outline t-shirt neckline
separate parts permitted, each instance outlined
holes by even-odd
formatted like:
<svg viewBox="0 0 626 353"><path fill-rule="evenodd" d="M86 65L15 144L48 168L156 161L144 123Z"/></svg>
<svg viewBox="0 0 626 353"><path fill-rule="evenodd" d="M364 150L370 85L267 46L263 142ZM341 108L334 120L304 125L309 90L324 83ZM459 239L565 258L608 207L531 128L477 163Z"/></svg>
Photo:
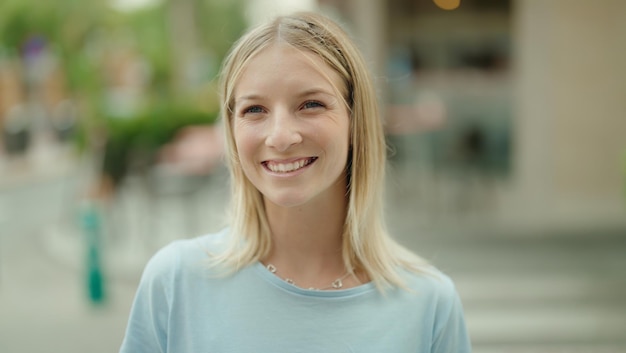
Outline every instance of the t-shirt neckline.
<svg viewBox="0 0 626 353"><path fill-rule="evenodd" d="M266 281L281 288L282 289L294 294L312 297L335 298L354 296L363 294L376 289L375 286L371 281L367 283L346 289L332 290L319 290L302 288L288 283L269 271L261 262L256 262L253 266L255 271Z"/></svg>

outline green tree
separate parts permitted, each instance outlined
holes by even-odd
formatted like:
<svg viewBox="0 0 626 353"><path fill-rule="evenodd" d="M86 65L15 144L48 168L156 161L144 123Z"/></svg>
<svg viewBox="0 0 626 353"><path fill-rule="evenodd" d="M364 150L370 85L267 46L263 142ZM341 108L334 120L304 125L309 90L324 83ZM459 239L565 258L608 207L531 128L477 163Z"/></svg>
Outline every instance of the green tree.
<svg viewBox="0 0 626 353"><path fill-rule="evenodd" d="M60 58L72 90L96 107L102 94L103 84L98 52L94 48L103 37L108 39L123 35L137 45L137 49L148 61L153 71L153 92L157 102L166 99L180 100L180 95L175 84L181 73L176 71L185 52L195 49L212 53L211 74L216 74L216 68L230 46L246 27L242 14L243 1L193 0L168 0L154 6L127 13L118 11L111 7L108 0L51 0L47 1L31 0L1 0L0 5L0 49L18 54L22 45L31 37L37 35L44 38ZM194 38L188 47L176 46L186 35ZM173 21L176 12L182 21ZM190 24L183 28L179 25L186 22Z"/></svg>

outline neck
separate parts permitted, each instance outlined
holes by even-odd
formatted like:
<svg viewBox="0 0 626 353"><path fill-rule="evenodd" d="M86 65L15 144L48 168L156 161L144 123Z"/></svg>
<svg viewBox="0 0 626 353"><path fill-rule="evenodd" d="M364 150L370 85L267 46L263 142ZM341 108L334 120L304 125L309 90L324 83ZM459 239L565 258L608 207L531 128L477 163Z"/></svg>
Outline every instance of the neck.
<svg viewBox="0 0 626 353"><path fill-rule="evenodd" d="M304 206L292 207L280 207L266 200L266 210L272 238L272 248L268 257L262 260L266 265L270 263L280 269L282 275L296 279L300 282L308 282L323 281L329 283L346 272L342 256L343 231L345 222L347 201L343 194L335 199L317 203L313 202Z"/></svg>

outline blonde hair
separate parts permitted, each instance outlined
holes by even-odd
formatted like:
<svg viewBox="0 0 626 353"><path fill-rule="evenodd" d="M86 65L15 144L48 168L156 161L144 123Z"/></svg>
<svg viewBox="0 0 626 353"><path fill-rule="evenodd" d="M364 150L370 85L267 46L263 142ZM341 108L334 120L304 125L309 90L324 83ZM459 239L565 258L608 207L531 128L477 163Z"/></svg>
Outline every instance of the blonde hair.
<svg viewBox="0 0 626 353"><path fill-rule="evenodd" d="M227 162L231 175L232 189L230 243L225 251L214 256L214 262L236 271L267 256L271 247L270 231L261 194L246 177L241 167L232 129L233 108L234 102L233 91L246 65L254 55L275 42L286 43L298 49L314 53L340 75L344 85L345 101L351 114L350 128L352 146L348 163L348 204L343 233L343 257L346 268L365 271L371 280L380 288L392 285L403 286L404 282L398 271L402 268L418 270L424 268L425 262L398 244L389 236L385 226L383 214L383 195L386 155L386 144L373 83L361 53L343 29L333 21L321 15L308 12L302 12L287 16L283 16L252 30L240 38L224 61L221 78L221 116L224 122L227 147Z"/></svg>

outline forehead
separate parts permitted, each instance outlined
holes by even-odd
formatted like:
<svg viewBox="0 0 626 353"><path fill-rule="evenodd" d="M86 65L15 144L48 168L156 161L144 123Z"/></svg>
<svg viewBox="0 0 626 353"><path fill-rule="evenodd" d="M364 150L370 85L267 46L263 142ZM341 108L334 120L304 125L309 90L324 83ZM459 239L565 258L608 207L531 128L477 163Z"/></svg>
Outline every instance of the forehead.
<svg viewBox="0 0 626 353"><path fill-rule="evenodd" d="M278 91L279 88L298 89L296 88L306 89L312 86L322 86L331 91L342 95L346 90L345 85L339 74L317 54L309 50L296 48L286 43L279 42L262 49L249 59L242 71L234 87L235 98L239 95L246 94L250 91L260 91L265 94Z"/></svg>

